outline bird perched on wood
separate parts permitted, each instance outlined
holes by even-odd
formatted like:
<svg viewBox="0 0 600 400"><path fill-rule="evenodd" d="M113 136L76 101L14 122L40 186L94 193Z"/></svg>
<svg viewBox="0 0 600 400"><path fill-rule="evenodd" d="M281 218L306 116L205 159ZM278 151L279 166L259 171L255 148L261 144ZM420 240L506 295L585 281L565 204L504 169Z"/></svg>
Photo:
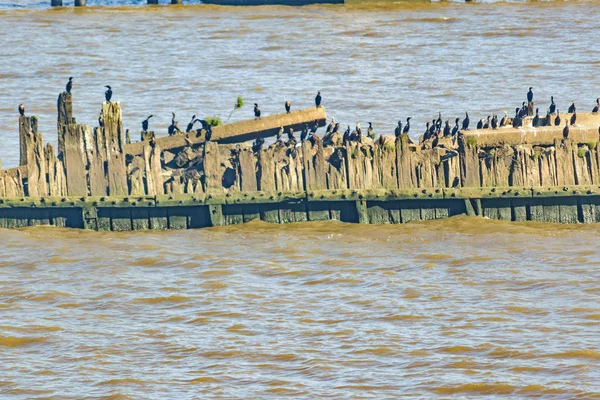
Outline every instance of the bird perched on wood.
<svg viewBox="0 0 600 400"><path fill-rule="evenodd" d="M283 126L281 126L276 137L276 141L282 141L282 137L283 137L284 130Z"/></svg>
<svg viewBox="0 0 600 400"><path fill-rule="evenodd" d="M142 130L145 132L147 132L149 127L149 119L153 117L153 115L149 115L143 122L142 120Z"/></svg>
<svg viewBox="0 0 600 400"><path fill-rule="evenodd" d="M319 90L315 98L315 102L316 108L319 108L321 106L322 98L321 93Z"/></svg>
<svg viewBox="0 0 600 400"><path fill-rule="evenodd" d="M439 112L437 120L436 119L435 123L438 129L440 129L442 125L442 121L441 112Z"/></svg>
<svg viewBox="0 0 600 400"><path fill-rule="evenodd" d="M468 129L470 122L469 115L468 117L468 112L465 112L465 118L462 123L462 130L468 130Z"/></svg>
<svg viewBox="0 0 600 400"><path fill-rule="evenodd" d="M356 131L358 141L361 142L362 142L362 130L358 121L356 124L355 132Z"/></svg>
<svg viewBox="0 0 600 400"><path fill-rule="evenodd" d="M178 128L178 123L175 119L176 116L174 112L172 112L172 119L171 124L168 128L168 133L170 137L176 133L181 133L181 131L179 127Z"/></svg>
<svg viewBox="0 0 600 400"><path fill-rule="evenodd" d="M436 123L435 119L433 119L429 129L429 136L432 137L436 135L437 127L436 128Z"/></svg>
<svg viewBox="0 0 600 400"><path fill-rule="evenodd" d="M477 129L483 129L484 127L484 121L485 121L484 119L480 119L477 124Z"/></svg>
<svg viewBox="0 0 600 400"><path fill-rule="evenodd" d="M103 111L101 110L99 115L98 122L100 128L103 128L104 126Z"/></svg>
<svg viewBox="0 0 600 400"><path fill-rule="evenodd" d="M287 114L290 114L291 110L291 103L290 101L286 101L285 104L285 109Z"/></svg>
<svg viewBox="0 0 600 400"><path fill-rule="evenodd" d="M68 83L66 85L66 92L69 94L71 94L71 92L73 84L73 77L69 77Z"/></svg>
<svg viewBox="0 0 600 400"><path fill-rule="evenodd" d="M575 125L577 118L576 110L575 110L572 115L570 121L571 125Z"/></svg>
<svg viewBox="0 0 600 400"><path fill-rule="evenodd" d="M343 135L343 142L344 144L348 144L350 142L350 138L351 130L349 125L348 125L346 130Z"/></svg>
<svg viewBox="0 0 600 400"><path fill-rule="evenodd" d="M370 139L375 139L376 135L373 127L371 122L369 122L369 126L367 130L367 137L372 138Z"/></svg>
<svg viewBox="0 0 600 400"><path fill-rule="evenodd" d="M398 121L398 124L394 131L395 135L396 138L400 137L403 131L402 122L400 121Z"/></svg>
<svg viewBox="0 0 600 400"><path fill-rule="evenodd" d="M563 137L564 139L568 139L570 129L569 126L569 121L565 121L565 126L563 130Z"/></svg>
<svg viewBox="0 0 600 400"><path fill-rule="evenodd" d="M592 113L598 113L600 110L600 98L597 98L597 102L595 107L593 108Z"/></svg>
<svg viewBox="0 0 600 400"><path fill-rule="evenodd" d="M545 117L544 124L544 126L548 126L551 125L551 114L549 110L550 109L547 109L547 113Z"/></svg>
<svg viewBox="0 0 600 400"><path fill-rule="evenodd" d="M303 142L307 139L309 131L309 129L308 124L305 124L301 132L301 134L300 138L301 142Z"/></svg>
<svg viewBox="0 0 600 400"><path fill-rule="evenodd" d="M556 110L556 105L554 101L554 97L552 96L551 96L551 103L549 107L550 114L554 114Z"/></svg>
<svg viewBox="0 0 600 400"><path fill-rule="evenodd" d="M326 130L326 134L330 134L332 132L335 125L335 119L333 116L332 119Z"/></svg>
<svg viewBox="0 0 600 400"><path fill-rule="evenodd" d="M455 121L455 125L452 130L451 134L453 137L456 136L459 130L459 124L460 118L456 118Z"/></svg>
<svg viewBox="0 0 600 400"><path fill-rule="evenodd" d="M257 103L254 103L254 115L256 119L259 119L261 115L261 112Z"/></svg>
<svg viewBox="0 0 600 400"><path fill-rule="evenodd" d="M494 131L495 130L498 128L498 122L497 115L495 114L493 114L491 122L491 127Z"/></svg>
<svg viewBox="0 0 600 400"><path fill-rule="evenodd" d="M423 134L423 139L424 141L429 139L431 136L431 128L430 130L431 125L430 122L427 122L426 124L426 128L424 133Z"/></svg>
<svg viewBox="0 0 600 400"><path fill-rule="evenodd" d="M561 122L560 113L558 109L557 110L556 116L557 115L554 121L554 125L557 126L559 126Z"/></svg>
<svg viewBox="0 0 600 400"><path fill-rule="evenodd" d="M528 114L528 107L524 101L522 104L522 106L519 112L519 117L522 118L526 117Z"/></svg>
<svg viewBox="0 0 600 400"><path fill-rule="evenodd" d="M449 137L451 134L451 128L448 120L446 120L444 125L443 134L444 137Z"/></svg>
<svg viewBox="0 0 600 400"><path fill-rule="evenodd" d="M262 148L264 144L264 139L262 138L257 138L254 142L252 148L255 153L260 151Z"/></svg>
<svg viewBox="0 0 600 400"><path fill-rule="evenodd" d="M112 97L113 93L111 86L107 85L106 86L104 86L108 89L105 92L105 98L107 102L110 102Z"/></svg>
<svg viewBox="0 0 600 400"><path fill-rule="evenodd" d="M288 140L291 142L296 142L296 140L294 136L294 132L292 127L290 127L288 131Z"/></svg>
<svg viewBox="0 0 600 400"><path fill-rule="evenodd" d="M188 133L192 131L194 123L195 123L196 119L196 115L193 115L191 119L186 128L186 133Z"/></svg>
<svg viewBox="0 0 600 400"><path fill-rule="evenodd" d="M310 132L312 137L313 136L316 134L316 133L318 129L319 125L318 120L315 120L314 123L313 127L312 127Z"/></svg>
<svg viewBox="0 0 600 400"><path fill-rule="evenodd" d="M404 134L408 134L410 129L410 121L412 118L413 117L408 117L406 121L406 124L402 132Z"/></svg>
<svg viewBox="0 0 600 400"><path fill-rule="evenodd" d="M25 109L23 104L19 104L18 109L18 113L19 111L20 116L24 116L25 114Z"/></svg>
<svg viewBox="0 0 600 400"><path fill-rule="evenodd" d="M539 115L539 108L536 108L536 113L532 121L533 128L534 127L538 127L539 125L540 118Z"/></svg>
<svg viewBox="0 0 600 400"><path fill-rule="evenodd" d="M574 102L573 101L571 105L568 109L568 113L575 113L576 111L576 107Z"/></svg>
<svg viewBox="0 0 600 400"><path fill-rule="evenodd" d="M508 119L508 115L506 111L504 111L504 115L500 122L500 127L506 126L507 124Z"/></svg>
<svg viewBox="0 0 600 400"><path fill-rule="evenodd" d="M527 99L528 103L534 102L533 101L533 90L532 92L533 87L530 87L528 92L527 95Z"/></svg>
<svg viewBox="0 0 600 400"><path fill-rule="evenodd" d="M336 123L333 129L332 134L334 134L338 132L340 127L340 123Z"/></svg>

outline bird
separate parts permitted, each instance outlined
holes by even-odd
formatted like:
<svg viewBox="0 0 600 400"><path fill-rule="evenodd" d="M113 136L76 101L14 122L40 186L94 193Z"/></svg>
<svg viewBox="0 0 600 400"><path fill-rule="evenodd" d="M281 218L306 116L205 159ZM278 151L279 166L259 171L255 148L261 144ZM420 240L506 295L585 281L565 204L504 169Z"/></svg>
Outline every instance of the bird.
<svg viewBox="0 0 600 400"><path fill-rule="evenodd" d="M429 130L429 137L431 137L435 136L436 132L436 124L435 119L431 122Z"/></svg>
<svg viewBox="0 0 600 400"><path fill-rule="evenodd" d="M593 108L592 113L598 113L600 109L600 98L597 98L597 102L595 107Z"/></svg>
<svg viewBox="0 0 600 400"><path fill-rule="evenodd" d="M24 116L25 114L25 109L23 104L19 104L18 109L20 116Z"/></svg>
<svg viewBox="0 0 600 400"><path fill-rule="evenodd" d="M569 126L569 121L565 121L565 126L563 130L563 137L564 139L568 139L570 129Z"/></svg>
<svg viewBox="0 0 600 400"><path fill-rule="evenodd" d="M459 130L459 126L460 118L456 118L455 121L455 125L451 133L452 136L456 136Z"/></svg>
<svg viewBox="0 0 600 400"><path fill-rule="evenodd" d="M292 142L296 142L294 135L294 132L292 127L290 127L288 131L288 141Z"/></svg>
<svg viewBox="0 0 600 400"><path fill-rule="evenodd" d="M66 92L69 94L71 94L71 92L73 84L73 77L69 77L68 83L66 85Z"/></svg>
<svg viewBox="0 0 600 400"><path fill-rule="evenodd" d="M529 92L528 90L527 97L528 103L534 102L533 101L533 90L532 92L533 87L529 87Z"/></svg>
<svg viewBox="0 0 600 400"><path fill-rule="evenodd" d="M333 116L332 119L326 130L326 134L330 134L332 132L335 125L335 119Z"/></svg>
<svg viewBox="0 0 600 400"><path fill-rule="evenodd" d="M557 115L554 121L554 125L557 126L559 126L561 122L560 113L558 109L555 111L557 111L556 115Z"/></svg>
<svg viewBox="0 0 600 400"><path fill-rule="evenodd" d="M153 117L153 115L149 115L143 122L142 120L142 130L145 132L147 132L149 127L149 119Z"/></svg>
<svg viewBox="0 0 600 400"><path fill-rule="evenodd" d="M395 137L398 138L402 133L403 132L402 123L401 121L398 121L398 124L396 128L395 129L394 134L395 132Z"/></svg>
<svg viewBox="0 0 600 400"><path fill-rule="evenodd" d="M190 122L188 124L186 129L186 133L188 133L192 131L194 123L196 122L196 115L193 115Z"/></svg>
<svg viewBox="0 0 600 400"><path fill-rule="evenodd" d="M310 131L312 137L313 136L316 134L316 133L318 129L319 125L317 119L316 121L315 119L314 124Z"/></svg>
<svg viewBox="0 0 600 400"><path fill-rule="evenodd" d="M442 121L441 112L439 112L438 117L435 123L439 130L440 127L441 129L442 123Z"/></svg>
<svg viewBox="0 0 600 400"><path fill-rule="evenodd" d="M291 103L290 101L286 101L285 104L285 109L287 114L290 114L291 110Z"/></svg>
<svg viewBox="0 0 600 400"><path fill-rule="evenodd" d="M104 127L103 111L101 110L99 115L98 122L100 128Z"/></svg>
<svg viewBox="0 0 600 400"><path fill-rule="evenodd" d="M528 108L525 102L524 103L523 101L522 106L519 112L519 117L522 118L526 117L528 114Z"/></svg>
<svg viewBox="0 0 600 400"><path fill-rule="evenodd" d="M367 130L367 137L372 138L370 139L375 139L376 135L371 122L369 122L369 126Z"/></svg>
<svg viewBox="0 0 600 400"><path fill-rule="evenodd" d="M305 124L301 132L301 134L300 138L301 142L303 142L307 139L309 131L309 129L308 124Z"/></svg>
<svg viewBox="0 0 600 400"><path fill-rule="evenodd" d="M410 129L410 121L412 117L408 117L406 121L406 124L402 132L404 134L408 134Z"/></svg>
<svg viewBox="0 0 600 400"><path fill-rule="evenodd" d="M254 142L252 147L253 151L254 152L258 152L261 150L264 143L264 139L262 138L257 138Z"/></svg>
<svg viewBox="0 0 600 400"><path fill-rule="evenodd" d="M356 124L355 132L356 131L358 141L361 142L362 142L362 130L358 121Z"/></svg>
<svg viewBox="0 0 600 400"><path fill-rule="evenodd" d="M576 107L574 102L572 102L572 103L569 107L568 109L568 113L574 113L576 111Z"/></svg>
<svg viewBox="0 0 600 400"><path fill-rule="evenodd" d="M507 125L508 117L508 115L506 111L504 111L504 115L500 122L500 127L502 127L506 125Z"/></svg>
<svg viewBox="0 0 600 400"><path fill-rule="evenodd" d="M547 126L551 125L551 114L549 110L550 109L547 109L547 113L545 119L545 124L543 125Z"/></svg>
<svg viewBox="0 0 600 400"><path fill-rule="evenodd" d="M254 114L256 119L260 118L261 114L261 112L257 103L254 103Z"/></svg>
<svg viewBox="0 0 600 400"><path fill-rule="evenodd" d="M340 123L336 123L331 133L334 134L338 132L340 127Z"/></svg>
<svg viewBox="0 0 600 400"><path fill-rule="evenodd" d="M112 97L113 92L111 86L107 85L105 86L107 89L105 93L105 98L107 102L110 102Z"/></svg>
<svg viewBox="0 0 600 400"><path fill-rule="evenodd" d="M537 127L539 124L540 117L539 116L539 108L536 108L536 113L533 119L532 123L533 127Z"/></svg>
<svg viewBox="0 0 600 400"><path fill-rule="evenodd" d="M315 102L316 108L319 108L321 106L322 98L321 93L319 90L315 98Z"/></svg>
<svg viewBox="0 0 600 400"><path fill-rule="evenodd" d="M426 129L423 135L423 140L428 140L431 136L430 122L427 122L426 125Z"/></svg>
<svg viewBox="0 0 600 400"><path fill-rule="evenodd" d="M575 110L571 117L570 121L571 125L575 125L577 119L577 115Z"/></svg>
<svg viewBox="0 0 600 400"><path fill-rule="evenodd" d="M181 132L181 131L178 126L178 122L175 119L176 116L174 112L172 112L172 119L171 124L168 128L168 133L170 137L176 133Z"/></svg>
<svg viewBox="0 0 600 400"><path fill-rule="evenodd" d="M549 108L550 114L554 114L556 110L556 105L554 101L554 97L552 95L551 97L551 103Z"/></svg>
<svg viewBox="0 0 600 400"><path fill-rule="evenodd" d="M480 119L478 123L477 124L477 129L483 129L484 125L484 119Z"/></svg>
<svg viewBox="0 0 600 400"><path fill-rule="evenodd" d="M283 137L284 130L283 126L281 126L277 134L276 139L277 142L282 141L282 137Z"/></svg>
<svg viewBox="0 0 600 400"><path fill-rule="evenodd" d="M498 122L497 117L494 113L491 122L491 128L494 130L496 130L498 126Z"/></svg>
<svg viewBox="0 0 600 400"><path fill-rule="evenodd" d="M349 125L348 125L346 130L343 135L343 143L346 144L350 141L350 136L351 130Z"/></svg>
<svg viewBox="0 0 600 400"><path fill-rule="evenodd" d="M451 134L451 130L450 125L448 120L446 120L445 123L444 127L443 132L444 137L449 137Z"/></svg>
<svg viewBox="0 0 600 400"><path fill-rule="evenodd" d="M469 125L470 121L468 114L468 112L466 112L465 115L466 115L465 118L462 123L462 130L468 130Z"/></svg>

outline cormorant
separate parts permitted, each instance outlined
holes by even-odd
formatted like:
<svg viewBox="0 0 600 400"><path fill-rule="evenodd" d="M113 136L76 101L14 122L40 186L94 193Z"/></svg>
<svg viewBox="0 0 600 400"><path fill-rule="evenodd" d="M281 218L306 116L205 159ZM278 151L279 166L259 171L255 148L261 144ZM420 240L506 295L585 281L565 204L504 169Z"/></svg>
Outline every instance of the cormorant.
<svg viewBox="0 0 600 400"><path fill-rule="evenodd" d="M177 125L178 125L178 123L175 119L176 116L174 112L172 112L172 119L171 124L168 128L168 133L170 137L176 133L181 132L181 131Z"/></svg>
<svg viewBox="0 0 600 400"><path fill-rule="evenodd" d="M112 97L113 92L112 91L111 86L107 85L105 86L107 89L105 93L105 98L107 102L110 102Z"/></svg>
<svg viewBox="0 0 600 400"><path fill-rule="evenodd" d="M508 115L506 111L504 111L504 115L500 122L500 127L502 127L506 125L507 125L508 117Z"/></svg>
<svg viewBox="0 0 600 400"><path fill-rule="evenodd" d="M455 125L453 129L452 130L451 134L452 136L456 136L459 130L459 124L460 118L456 118L455 123Z"/></svg>
<svg viewBox="0 0 600 400"><path fill-rule="evenodd" d="M188 124L186 129L186 133L188 133L192 131L194 123L196 122L196 115L193 115L190 122Z"/></svg>
<svg viewBox="0 0 600 400"><path fill-rule="evenodd" d="M577 117L576 110L572 115L570 121L571 125L575 125Z"/></svg>
<svg viewBox="0 0 600 400"><path fill-rule="evenodd" d="M468 130L469 125L470 121L468 114L468 112L466 112L465 115L466 115L465 118L462 123L462 130Z"/></svg>
<svg viewBox="0 0 600 400"><path fill-rule="evenodd" d="M301 132L300 140L303 142L307 139L309 131L309 129L308 124L305 124Z"/></svg>
<svg viewBox="0 0 600 400"><path fill-rule="evenodd" d="M206 141L210 141L212 134L212 127L206 120L196 119L194 120L194 124L197 122L199 122L204 130L206 131L205 138Z"/></svg>
<svg viewBox="0 0 600 400"><path fill-rule="evenodd" d="M255 153L260 151L261 150L264 143L264 139L262 138L257 138L254 142L252 148Z"/></svg>
<svg viewBox="0 0 600 400"><path fill-rule="evenodd" d="M340 123L336 123L334 127L332 132L330 133L334 134L338 132L339 131Z"/></svg>
<svg viewBox="0 0 600 400"><path fill-rule="evenodd" d="M446 120L445 123L444 130L443 128L443 133L444 137L449 137L451 134L451 128L448 120Z"/></svg>
<svg viewBox="0 0 600 400"><path fill-rule="evenodd" d="M153 115L149 115L142 123L142 130L145 132L147 132L149 127L149 119L153 117Z"/></svg>
<svg viewBox="0 0 600 400"><path fill-rule="evenodd" d="M573 101L571 105L568 109L568 113L575 113L576 111L576 107L574 102Z"/></svg>
<svg viewBox="0 0 600 400"><path fill-rule="evenodd" d="M554 121L554 125L557 126L559 126L561 122L560 113L558 109L557 110L556 116L557 115Z"/></svg>
<svg viewBox="0 0 600 400"><path fill-rule="evenodd" d="M437 125L438 129L440 129L442 125L442 121L441 112L439 112L438 117L438 119L436 121L436 127Z"/></svg>
<svg viewBox="0 0 600 400"><path fill-rule="evenodd" d="M356 127L355 129L357 134L357 138L359 142L362 142L362 130L359 122L356 123Z"/></svg>
<svg viewBox="0 0 600 400"><path fill-rule="evenodd" d="M326 135L330 134L332 132L335 125L335 119L333 116L332 119L329 125L327 126L326 131Z"/></svg>
<svg viewBox="0 0 600 400"><path fill-rule="evenodd" d="M310 131L311 135L315 135L318 129L319 125L318 126L318 122L316 119L313 126Z"/></svg>
<svg viewBox="0 0 600 400"><path fill-rule="evenodd" d="M423 140L427 140L432 136L430 130L430 122L427 122L426 125L426 129L423 135Z"/></svg>
<svg viewBox="0 0 600 400"><path fill-rule="evenodd" d="M68 83L66 85L66 92L69 94L71 94L71 92L73 84L72 79L73 81L73 77L69 77Z"/></svg>
<svg viewBox="0 0 600 400"><path fill-rule="evenodd" d="M600 98L598 98L597 101L597 103L595 107L593 108L592 113L598 113L600 109Z"/></svg>
<svg viewBox="0 0 600 400"><path fill-rule="evenodd" d="M549 109L547 109L547 113L545 119L545 125L543 126L547 126L551 125L551 115Z"/></svg>
<svg viewBox="0 0 600 400"><path fill-rule="evenodd" d="M409 133L410 127L410 121L412 117L408 117L406 121L406 124L402 132L402 133L407 134Z"/></svg>
<svg viewBox="0 0 600 400"><path fill-rule="evenodd" d="M551 97L551 103L549 108L550 114L554 114L556 110L556 105L554 101L554 97L552 95Z"/></svg>
<svg viewBox="0 0 600 400"><path fill-rule="evenodd" d="M526 117L528 114L528 108L525 102L523 102L522 105L521 109L519 113L519 117L522 118Z"/></svg>
<svg viewBox="0 0 600 400"><path fill-rule="evenodd" d="M431 124L430 127L430 137L431 137L435 136L437 128L435 119L433 119Z"/></svg>
<svg viewBox="0 0 600 400"><path fill-rule="evenodd" d="M282 141L283 134L284 132L284 128L282 127L281 126L276 137L276 141L278 142Z"/></svg>
<svg viewBox="0 0 600 400"><path fill-rule="evenodd" d="M288 141L292 142L296 142L296 140L294 136L294 132L292 127L290 127L287 136L288 134Z"/></svg>
<svg viewBox="0 0 600 400"><path fill-rule="evenodd" d="M101 110L99 115L98 122L100 128L103 128L104 126L103 111Z"/></svg>
<svg viewBox="0 0 600 400"><path fill-rule="evenodd" d="M321 106L322 98L321 93L319 90L318 93L316 97L315 98L315 102L316 108L319 108Z"/></svg>
<svg viewBox="0 0 600 400"><path fill-rule="evenodd" d="M349 125L348 125L346 130L343 135L343 143L346 144L350 141L350 136L351 130Z"/></svg>
<svg viewBox="0 0 600 400"><path fill-rule="evenodd" d="M528 103L531 103L533 100L533 90L532 92L533 87L530 87L528 93L527 92L527 97Z"/></svg>
<svg viewBox="0 0 600 400"><path fill-rule="evenodd" d="M369 126L367 130L367 137L372 138L370 139L375 139L375 135L376 136L371 122L369 122Z"/></svg>
<svg viewBox="0 0 600 400"><path fill-rule="evenodd" d="M564 139L568 139L570 129L569 126L569 121L565 121L565 126L563 130L563 137Z"/></svg>
<svg viewBox="0 0 600 400"><path fill-rule="evenodd" d="M400 136L402 133L403 132L402 123L401 121L398 121L398 124L394 131L395 135L396 138Z"/></svg>
<svg viewBox="0 0 600 400"><path fill-rule="evenodd" d="M477 129L480 130L478 129L483 129L484 127L484 119L480 119L478 123L477 124Z"/></svg>
<svg viewBox="0 0 600 400"><path fill-rule="evenodd" d="M261 112L259 108L257 103L254 103L254 114L256 119L260 118L261 114Z"/></svg>
<svg viewBox="0 0 600 400"><path fill-rule="evenodd" d="M498 124L497 115L495 114L494 113L491 122L491 127L494 131L495 130L498 128Z"/></svg>
<svg viewBox="0 0 600 400"><path fill-rule="evenodd" d="M540 118L539 115L539 108L536 108L536 113L533 119L532 123L533 127L538 127Z"/></svg>
<svg viewBox="0 0 600 400"><path fill-rule="evenodd" d="M290 101L286 101L285 104L285 109L287 114L290 114L291 110L291 103Z"/></svg>
<svg viewBox="0 0 600 400"><path fill-rule="evenodd" d="M20 116L24 116L25 114L25 109L23 104L19 104L18 109Z"/></svg>

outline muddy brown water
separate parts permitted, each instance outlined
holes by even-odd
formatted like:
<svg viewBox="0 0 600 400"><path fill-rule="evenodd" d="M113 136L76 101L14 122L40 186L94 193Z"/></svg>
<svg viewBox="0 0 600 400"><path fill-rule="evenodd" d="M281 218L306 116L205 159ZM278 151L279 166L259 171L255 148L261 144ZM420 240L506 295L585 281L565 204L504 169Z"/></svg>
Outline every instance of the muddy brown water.
<svg viewBox="0 0 600 400"><path fill-rule="evenodd" d="M337 223L312 223L275 226L257 222L239 226L186 232L104 233L38 228L0 232L0 398L225 398L430 398L600 398L600 260L597 250L599 227L507 223L462 217L398 226L362 226ZM562 109L575 99L582 110L591 109L599 91L600 54L597 49L599 3L565 2L400 5L377 7L227 8L201 5L170 7L123 6L51 9L39 0L0 1L0 88L0 155L6 167L18 164L17 105L25 102L28 111L40 116L40 130L55 143L56 97L69 76L75 76L75 113L80 123L95 123L105 84L111 84L124 109L125 125L135 133L148 113L156 116L151 125L164 136L173 110L183 125L192 114L227 116L238 94L249 104L259 102L265 114L279 112L288 98L296 108L311 106L316 90L322 90L328 113L344 125L373 121L378 133L391 133L398 118L414 117L414 134L440 110L447 119L469 109L472 120L519 105L531 85L544 110L552 93ZM250 105L234 114L232 120L248 118L252 112Z"/></svg>

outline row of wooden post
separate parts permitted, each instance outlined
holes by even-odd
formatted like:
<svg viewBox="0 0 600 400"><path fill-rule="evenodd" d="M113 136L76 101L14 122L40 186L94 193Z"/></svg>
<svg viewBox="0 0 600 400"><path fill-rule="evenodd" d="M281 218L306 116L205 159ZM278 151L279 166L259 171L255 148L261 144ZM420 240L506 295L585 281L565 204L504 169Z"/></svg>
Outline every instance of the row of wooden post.
<svg viewBox="0 0 600 400"><path fill-rule="evenodd" d="M86 6L86 0L74 0L74 6L78 7L85 6ZM51 0L51 6L63 6L63 0ZM159 4L159 0L147 0L147 4ZM171 4L183 4L183 0L171 0Z"/></svg>

